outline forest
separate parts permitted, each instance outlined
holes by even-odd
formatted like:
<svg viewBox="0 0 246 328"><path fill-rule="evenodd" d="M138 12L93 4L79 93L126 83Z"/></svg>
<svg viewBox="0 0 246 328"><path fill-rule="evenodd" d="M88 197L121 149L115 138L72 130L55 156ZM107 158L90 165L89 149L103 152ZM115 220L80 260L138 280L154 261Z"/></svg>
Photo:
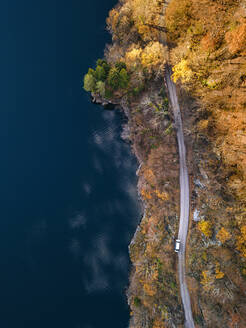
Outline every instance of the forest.
<svg viewBox="0 0 246 328"><path fill-rule="evenodd" d="M165 90L163 86L165 65L171 63L173 70L172 80L177 84L186 134L192 195L191 203L193 212L198 213L190 225L187 256L188 280L193 313L197 327L216 327L241 328L246 327L246 111L246 2L241 0L172 0L167 2L160 0L122 0L110 11L107 21L107 29L112 35L112 43L105 48L105 57L97 61L95 70L90 68L84 79L84 88L96 97L104 98L115 104L127 104L131 140L133 149L142 165L139 173L139 191L146 208L145 214L130 246L130 254L133 265L128 293L128 299L131 310L130 328L148 327L159 328L183 326L183 313L179 294L175 260L173 253L173 238L178 228L178 164L175 134L172 128L172 115Z"/></svg>

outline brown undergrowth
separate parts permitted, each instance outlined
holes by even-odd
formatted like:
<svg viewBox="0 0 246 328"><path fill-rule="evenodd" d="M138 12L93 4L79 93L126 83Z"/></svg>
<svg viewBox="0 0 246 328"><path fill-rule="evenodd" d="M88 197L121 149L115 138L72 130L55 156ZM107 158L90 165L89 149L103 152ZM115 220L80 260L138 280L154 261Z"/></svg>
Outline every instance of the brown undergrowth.
<svg viewBox="0 0 246 328"><path fill-rule="evenodd" d="M246 327L246 302L245 298L246 286L246 184L246 93L245 87L246 51L246 11L245 2L236 0L218 1L172 0L167 8L166 21L168 39L171 45L171 59L174 66L174 79L185 88L180 97L184 102L183 111L187 113L186 125L189 132L189 144L191 148L192 159L190 169L194 174L194 183L192 197L192 206L195 220L191 228L188 258L189 270L189 285L191 292L195 290L192 297L195 307L199 306L195 320L199 327Z"/></svg>
<svg viewBox="0 0 246 328"><path fill-rule="evenodd" d="M143 94L137 101L137 109L131 111L129 123L134 150L142 164L138 173L139 178L138 189L145 206L144 216L130 246L130 255L133 265L128 293L128 299L133 315L129 327L168 327L173 323L179 326L182 322L182 310L180 302L176 277L176 261L173 250L173 242L178 229L179 220L177 215L179 194L178 161L175 133L171 128L171 121L167 109L158 112L152 104L162 101L158 92L159 88L157 86L156 91L152 90L150 94ZM150 97L151 102L145 101Z"/></svg>
<svg viewBox="0 0 246 328"><path fill-rule="evenodd" d="M201 131L199 125L205 114L197 101L186 91L179 88L179 97L182 109L186 144L188 145L188 167L192 178L191 189L191 214L193 218L190 228L187 252L187 279L192 302L194 319L198 327L246 327L246 307L245 294L246 290L245 275L245 261L238 249L237 226L237 219L244 220L243 203L227 188L227 169L222 160L214 150L214 144L207 134Z"/></svg>
<svg viewBox="0 0 246 328"><path fill-rule="evenodd" d="M191 183L191 220L187 250L187 277L196 327L219 328L246 328L246 119L246 8L244 0L170 0L163 20L163 0L122 0L110 13L107 22L114 43L106 47L105 58L99 61L95 70L90 69L85 79L85 89L91 91L97 102L119 104L128 116L128 137L140 163L138 188L145 207L144 215L130 246L130 255L132 262L128 299L131 310L130 328L156 328L183 327L183 315L177 279L176 259L173 248L179 222L179 179L178 152L171 114L163 84L164 69L168 50L159 41L159 34L165 27L170 48L170 57L174 72L173 78L178 85L183 121L188 164ZM160 21L165 21L165 26L160 26Z"/></svg>

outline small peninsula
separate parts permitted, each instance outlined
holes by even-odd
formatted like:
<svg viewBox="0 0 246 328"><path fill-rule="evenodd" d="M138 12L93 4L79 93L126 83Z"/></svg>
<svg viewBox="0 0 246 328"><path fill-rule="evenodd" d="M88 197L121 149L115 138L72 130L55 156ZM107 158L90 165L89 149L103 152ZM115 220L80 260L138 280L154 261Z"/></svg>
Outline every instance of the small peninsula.
<svg viewBox="0 0 246 328"><path fill-rule="evenodd" d="M246 328L246 5L244 0L122 0L110 11L107 21L107 29L112 35L112 44L106 45L104 58L98 59L95 68L90 68L84 78L84 89L91 93L92 102L122 110L129 121L124 127L122 137L129 142L139 163L138 176L138 192L143 205L143 216L129 247L132 264L127 295L131 318L129 328L172 328L177 327ZM178 261L181 255L174 252L175 241L178 236L180 221L181 187L180 174L182 170L180 144L177 134L182 129L186 151L185 161L188 171L189 198L188 203L188 233L186 245L181 243L181 252L185 257L185 279L189 293L193 323L187 323L187 312L182 295ZM170 89L172 84L175 89L182 123L178 124Z"/></svg>

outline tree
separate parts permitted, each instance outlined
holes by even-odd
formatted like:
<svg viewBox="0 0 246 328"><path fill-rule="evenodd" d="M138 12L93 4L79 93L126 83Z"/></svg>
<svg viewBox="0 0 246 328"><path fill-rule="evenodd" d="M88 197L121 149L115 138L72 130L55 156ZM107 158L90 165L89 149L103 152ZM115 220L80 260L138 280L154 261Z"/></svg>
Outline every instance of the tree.
<svg viewBox="0 0 246 328"><path fill-rule="evenodd" d="M100 57L96 62L97 66L101 66L105 63L107 63L104 59L100 59Z"/></svg>
<svg viewBox="0 0 246 328"><path fill-rule="evenodd" d="M104 69L106 73L107 76L109 72L111 68L111 67L105 60L102 65L101 65Z"/></svg>
<svg viewBox="0 0 246 328"><path fill-rule="evenodd" d="M136 307L139 307L141 304L141 299L137 296L135 296L133 302Z"/></svg>
<svg viewBox="0 0 246 328"><path fill-rule="evenodd" d="M153 324L153 328L165 328L166 327L162 321L163 320L157 319L155 320L154 320Z"/></svg>
<svg viewBox="0 0 246 328"><path fill-rule="evenodd" d="M94 76L92 77L96 77L96 73L94 69L90 68L88 70L88 74Z"/></svg>
<svg viewBox="0 0 246 328"><path fill-rule="evenodd" d="M135 70L136 68L140 63L142 50L137 44L133 44L127 52L126 51L125 57L126 65L128 70Z"/></svg>
<svg viewBox="0 0 246 328"><path fill-rule="evenodd" d="M96 89L96 81L95 77L88 73L84 76L84 90L86 90L88 92L94 92Z"/></svg>
<svg viewBox="0 0 246 328"><path fill-rule="evenodd" d="M212 236L212 232L211 227L212 227L210 222L208 221L203 220L198 223L198 228L206 237L210 237Z"/></svg>
<svg viewBox="0 0 246 328"><path fill-rule="evenodd" d="M169 3L169 4L166 10L166 26L168 30L168 35L170 39L170 36L172 40L176 40L181 35L186 34L188 28L191 24L191 17L190 13L191 11L192 1L190 0L174 0Z"/></svg>
<svg viewBox="0 0 246 328"><path fill-rule="evenodd" d="M116 33L117 28L119 24L119 10L118 10L114 8L115 9L112 9L109 13L109 17L107 19L107 24L108 28L112 33Z"/></svg>
<svg viewBox="0 0 246 328"><path fill-rule="evenodd" d="M157 41L155 42L149 43L143 50L142 54L141 55L141 63L144 68L147 68L148 72L151 73L161 71L163 71L167 56L167 51L165 47Z"/></svg>
<svg viewBox="0 0 246 328"><path fill-rule="evenodd" d="M97 66L96 69L96 80L99 81L105 81L107 77L107 75L103 67L101 66Z"/></svg>
<svg viewBox="0 0 246 328"><path fill-rule="evenodd" d="M120 80L120 74L117 68L116 67L112 67L109 72L108 79L107 79L109 86L110 86L115 90L119 88Z"/></svg>
<svg viewBox="0 0 246 328"><path fill-rule="evenodd" d="M133 20L139 34L144 41L147 41L159 38L159 31L150 27L155 25L157 26L161 25L161 20L162 5L159 0L130 0L131 7Z"/></svg>
<svg viewBox="0 0 246 328"><path fill-rule="evenodd" d="M225 38L228 46L229 52L232 54L234 54L243 50L245 50L246 46L246 22L244 22L232 31L230 31L225 34Z"/></svg>
<svg viewBox="0 0 246 328"><path fill-rule="evenodd" d="M127 87L129 83L129 77L127 72L125 68L122 68L120 72L120 77L119 84L120 88L124 89L127 88Z"/></svg>
<svg viewBox="0 0 246 328"><path fill-rule="evenodd" d="M129 34L131 34L132 22L132 11L130 7L131 7L129 2L128 1L121 5L122 6L118 5L117 8L111 10L107 19L107 25L108 29L113 35L113 40L120 40L120 41L128 37Z"/></svg>
<svg viewBox="0 0 246 328"><path fill-rule="evenodd" d="M105 87L105 82L99 81L96 83L96 90L103 98L105 95L105 90L106 92Z"/></svg>
<svg viewBox="0 0 246 328"><path fill-rule="evenodd" d="M193 73L191 69L189 68L187 60L183 59L180 62L173 67L173 73L172 78L175 83L176 83L179 78L183 83L188 82L192 79L193 76Z"/></svg>
<svg viewBox="0 0 246 328"><path fill-rule="evenodd" d="M222 242L220 243L224 243L231 238L231 236L229 232L223 227L222 227L219 232L218 232L216 237Z"/></svg>
<svg viewBox="0 0 246 328"><path fill-rule="evenodd" d="M120 72L122 69L126 69L126 64L122 61L118 61L120 62L116 62L115 66Z"/></svg>
<svg viewBox="0 0 246 328"><path fill-rule="evenodd" d="M216 262L215 273L216 280L217 279L221 279L225 276L224 271L223 273L220 269L220 265L219 262Z"/></svg>
<svg viewBox="0 0 246 328"><path fill-rule="evenodd" d="M98 66L104 67L103 68L104 70L105 72L107 76L111 67L110 66L105 59L98 59L96 63L98 68Z"/></svg>
<svg viewBox="0 0 246 328"><path fill-rule="evenodd" d="M209 270L206 270L202 271L202 273L201 284L203 285L203 289L206 291L210 291L213 286L213 285L215 278Z"/></svg>

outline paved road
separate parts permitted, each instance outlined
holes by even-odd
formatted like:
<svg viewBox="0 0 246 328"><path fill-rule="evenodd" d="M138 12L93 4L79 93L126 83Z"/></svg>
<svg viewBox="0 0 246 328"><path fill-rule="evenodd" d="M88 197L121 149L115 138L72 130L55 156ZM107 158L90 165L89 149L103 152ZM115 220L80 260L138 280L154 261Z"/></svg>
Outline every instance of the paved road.
<svg viewBox="0 0 246 328"><path fill-rule="evenodd" d="M177 137L179 150L180 172L180 221L178 237L181 241L181 248L178 254L178 264L180 287L181 296L184 309L185 317L185 327L190 328L195 328L191 309L190 298L186 282L185 273L185 253L186 243L189 221L189 183L188 172L186 162L186 150L185 148L181 114L177 96L176 87L171 78L171 68L167 66L165 75L167 87L168 87L169 95L174 115L175 125L177 132Z"/></svg>

